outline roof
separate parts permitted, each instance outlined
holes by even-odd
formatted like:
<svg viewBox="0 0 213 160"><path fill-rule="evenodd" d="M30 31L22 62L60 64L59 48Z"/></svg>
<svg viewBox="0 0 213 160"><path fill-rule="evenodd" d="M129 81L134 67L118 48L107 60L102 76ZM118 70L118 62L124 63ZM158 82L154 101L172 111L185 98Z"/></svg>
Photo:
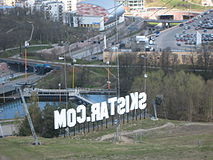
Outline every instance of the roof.
<svg viewBox="0 0 213 160"><path fill-rule="evenodd" d="M88 16L95 16L104 17L104 18L106 22L109 18L108 19L109 14L107 10L102 7L92 4L80 3L78 3L77 8L77 13L81 15Z"/></svg>
<svg viewBox="0 0 213 160"><path fill-rule="evenodd" d="M87 4L92 4L98 6L99 6L106 9L108 12L110 16L114 16L115 14L115 3L117 7L117 9L116 10L118 14L125 11L123 5L118 2L114 2L114 0L86 0L78 3Z"/></svg>

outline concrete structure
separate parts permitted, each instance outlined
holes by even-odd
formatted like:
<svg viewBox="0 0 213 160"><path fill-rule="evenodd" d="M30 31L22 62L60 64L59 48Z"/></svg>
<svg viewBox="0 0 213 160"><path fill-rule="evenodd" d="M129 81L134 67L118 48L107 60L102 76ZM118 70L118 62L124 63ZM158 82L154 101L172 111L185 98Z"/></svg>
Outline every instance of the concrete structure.
<svg viewBox="0 0 213 160"><path fill-rule="evenodd" d="M99 0L86 0L77 4L77 12L69 12L64 14L64 23L71 25L69 26L80 27L78 26L83 27L96 28L102 31L115 25L115 21L116 15L115 13L117 13L117 22L121 24L124 20L124 9L122 5L119 4L121 3L116 3L116 9L114 9L114 0L103 1Z"/></svg>
<svg viewBox="0 0 213 160"><path fill-rule="evenodd" d="M163 9L154 10L142 11L144 12L132 14L132 16L137 16L141 17L145 19L151 19L160 20L158 19L165 20L184 20L189 19L198 15L202 13L202 12L189 11L185 11L173 10L165 9L161 8Z"/></svg>
<svg viewBox="0 0 213 160"><path fill-rule="evenodd" d="M201 53L201 54L190 52L173 52L169 54L168 59L170 65L175 65L179 64L188 65L200 65L205 64L205 55ZM117 54L122 55L120 54L124 55L129 54L134 55L139 57L139 55L144 55L149 58L148 64L149 62L149 66L160 66L160 65L162 58L162 53L164 52L157 52L159 53L153 52L104 52L103 55L103 61L104 63L109 62L115 62L117 57ZM211 62L213 59L213 53L209 53L208 57L208 61Z"/></svg>

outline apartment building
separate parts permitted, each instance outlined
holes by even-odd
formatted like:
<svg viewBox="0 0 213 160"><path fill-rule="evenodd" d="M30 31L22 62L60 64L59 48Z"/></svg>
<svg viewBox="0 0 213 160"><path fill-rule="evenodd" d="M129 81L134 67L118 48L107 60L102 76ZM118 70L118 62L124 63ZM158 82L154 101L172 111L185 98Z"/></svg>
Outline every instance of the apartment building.
<svg viewBox="0 0 213 160"><path fill-rule="evenodd" d="M143 10L144 8L144 0L116 0L119 2L123 4L125 8L126 11L129 12L139 12Z"/></svg>

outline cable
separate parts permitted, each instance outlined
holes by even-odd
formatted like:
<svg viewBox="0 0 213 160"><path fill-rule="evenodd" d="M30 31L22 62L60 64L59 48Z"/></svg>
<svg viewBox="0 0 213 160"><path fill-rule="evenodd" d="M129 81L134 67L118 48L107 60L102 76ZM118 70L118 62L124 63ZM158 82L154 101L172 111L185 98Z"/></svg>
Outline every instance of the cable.
<svg viewBox="0 0 213 160"><path fill-rule="evenodd" d="M169 1L165 4L162 6L160 7L162 8L166 6L168 4L174 0L171 0ZM157 10L157 11L153 13L150 17L151 17L157 13L157 12L161 10Z"/></svg>

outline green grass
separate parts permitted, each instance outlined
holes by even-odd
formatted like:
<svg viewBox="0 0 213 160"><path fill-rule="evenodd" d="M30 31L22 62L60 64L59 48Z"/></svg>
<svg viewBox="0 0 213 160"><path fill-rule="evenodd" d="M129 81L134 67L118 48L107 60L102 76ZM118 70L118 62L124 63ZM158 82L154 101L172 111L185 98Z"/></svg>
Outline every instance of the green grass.
<svg viewBox="0 0 213 160"><path fill-rule="evenodd" d="M188 1L183 2L182 0L171 0L173 1L169 0L147 0L145 6L148 7L165 7L170 8L174 7L175 10L175 8L178 9L188 10L190 8L193 10L206 10L210 8L212 7L207 7L201 6L201 2L200 0L189 0L189 2L186 2ZM190 3L190 2L194 2L196 4ZM200 5L198 5L199 3ZM170 1L172 2L169 2Z"/></svg>
<svg viewBox="0 0 213 160"><path fill-rule="evenodd" d="M1 53L0 54L0 58L8 58L15 55L20 54L20 49L13 49L15 50L5 51ZM34 52L39 50L52 48L52 46L50 45L48 46L42 46L30 47L28 48L28 52ZM22 53L24 53L24 49L22 49Z"/></svg>
<svg viewBox="0 0 213 160"><path fill-rule="evenodd" d="M135 137L138 140L133 143L118 143L116 144L109 141L103 142L95 140L98 137L105 134L114 133L115 129L113 128L108 129L97 132L97 131L90 134L86 136L83 135L75 137L68 138L55 138L51 139L39 138L39 141L43 144L39 146L32 145L33 139L32 137L7 137L0 140L0 160L3 157L12 160L21 160L25 159L32 160L42 159L51 160L69 160L67 159L76 160L97 160L101 159L106 160L127 160L131 159L138 160L153 160L160 159L164 160L168 159L177 160L183 159L188 160L202 160L200 159L211 160L213 157L213 136L210 132L206 132L195 134L190 134L190 131L185 134L179 135L175 133L167 135L158 133L157 136L154 134L142 137L142 140ZM185 122L162 120L157 121L145 120L141 121L136 121L122 126L122 130L132 130L142 128L150 128L158 126L166 123L171 122L177 125L177 128ZM171 130L167 129L167 133Z"/></svg>

